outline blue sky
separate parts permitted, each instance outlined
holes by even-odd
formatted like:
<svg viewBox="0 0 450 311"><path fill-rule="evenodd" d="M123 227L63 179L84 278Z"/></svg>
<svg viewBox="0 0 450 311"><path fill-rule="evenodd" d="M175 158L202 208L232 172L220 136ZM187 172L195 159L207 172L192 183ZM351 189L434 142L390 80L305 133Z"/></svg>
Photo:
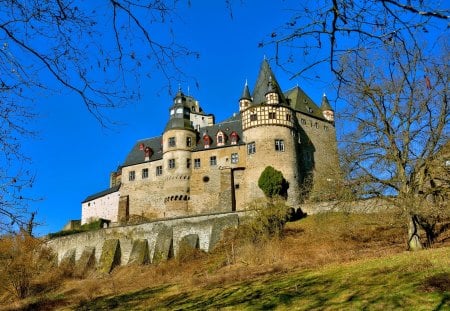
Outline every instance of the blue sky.
<svg viewBox="0 0 450 311"><path fill-rule="evenodd" d="M31 126L37 129L38 136L23 143L23 149L32 159L32 169L37 177L30 192L38 201L31 203L30 210L37 210L37 221L42 224L34 231L39 235L60 230L69 219L81 219L81 201L87 196L109 187L109 174L121 164L136 140L160 135L168 118L168 110L173 98L164 87L168 83L155 71L150 79L144 77L140 82L142 97L140 101L131 103L122 109L107 113L118 124L105 130L87 110L79 97L65 90L54 96L39 95L35 103L38 117ZM199 58L179 62L186 73L195 77L199 84L199 88L189 82L180 83L183 91L197 98L206 113L214 113L218 122L238 111L238 101L246 78L252 90L263 56L268 58L282 88L286 90L298 84L319 104L323 93L331 94L332 90L328 83L329 74L326 67L322 73L322 83L298 79L289 81L289 75L277 67L273 61L274 46L259 48L258 43L269 36L279 26L286 22L291 14L286 8L292 7L291 1L237 1L232 5L233 19L224 1L192 1L190 6L180 10L180 21L175 23L175 33L179 42L200 53Z"/></svg>

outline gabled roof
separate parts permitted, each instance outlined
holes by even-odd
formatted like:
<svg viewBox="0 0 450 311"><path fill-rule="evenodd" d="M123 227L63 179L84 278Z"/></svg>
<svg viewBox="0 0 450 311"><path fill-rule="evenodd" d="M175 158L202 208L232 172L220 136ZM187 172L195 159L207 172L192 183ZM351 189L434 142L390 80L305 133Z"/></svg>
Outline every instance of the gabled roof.
<svg viewBox="0 0 450 311"><path fill-rule="evenodd" d="M322 111L314 102L300 87L297 86L292 89L287 91L285 94L286 98L288 98L290 102L290 106L295 110L302 113L316 118L325 120Z"/></svg>
<svg viewBox="0 0 450 311"><path fill-rule="evenodd" d="M128 166L137 164L145 162L145 154L144 150L140 150L140 145L142 144L146 147L150 147L153 153L150 158L150 161L154 161L157 160L162 159L162 136L154 137L137 141L130 151L125 161L121 166Z"/></svg>
<svg viewBox="0 0 450 311"><path fill-rule="evenodd" d="M85 198L82 202L83 203L85 203L104 196L118 191L119 190L121 185L120 184L118 185L113 187L102 191L89 196Z"/></svg>
<svg viewBox="0 0 450 311"><path fill-rule="evenodd" d="M258 105L266 101L265 96L268 90L269 84L270 78L271 80L272 86L274 90L278 94L279 98L281 104L287 104L284 94L283 94L279 85L266 59L264 59L261 65L259 73L255 87L253 91L253 104Z"/></svg>

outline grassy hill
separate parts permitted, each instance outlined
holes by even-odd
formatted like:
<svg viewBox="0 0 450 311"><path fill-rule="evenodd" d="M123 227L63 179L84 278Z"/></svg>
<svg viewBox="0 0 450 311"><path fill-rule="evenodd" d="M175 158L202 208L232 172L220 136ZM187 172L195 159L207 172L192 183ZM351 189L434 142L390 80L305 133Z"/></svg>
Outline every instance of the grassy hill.
<svg viewBox="0 0 450 311"><path fill-rule="evenodd" d="M5 300L4 310L56 309L75 310L254 310L270 309L285 310L450 310L450 233L444 234L431 249L417 252L405 252L405 229L397 214L364 214L324 213L286 224L282 238L252 240L245 239L242 231L229 231L213 253L193 252L185 257L171 260L156 265L119 267L109 275L94 273L84 278L67 277L57 286L21 301Z"/></svg>
<svg viewBox="0 0 450 311"><path fill-rule="evenodd" d="M177 285L161 285L114 296L99 297L76 308L80 310L193 310L216 309L239 310L263 310L267 309L288 310L377 310L450 310L450 247L414 253L404 253L391 256L342 264L334 264L316 269L286 270L278 271L248 280L224 285L218 284L207 286L181 287Z"/></svg>

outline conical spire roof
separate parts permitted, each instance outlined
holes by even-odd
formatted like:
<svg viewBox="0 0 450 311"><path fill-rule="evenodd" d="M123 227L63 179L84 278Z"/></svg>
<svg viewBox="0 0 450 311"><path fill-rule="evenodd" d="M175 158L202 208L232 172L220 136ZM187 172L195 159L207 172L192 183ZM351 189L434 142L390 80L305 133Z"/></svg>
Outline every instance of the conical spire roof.
<svg viewBox="0 0 450 311"><path fill-rule="evenodd" d="M328 111L333 111L333 110L329 102L325 93L324 93L322 98L321 109L323 111L330 110Z"/></svg>
<svg viewBox="0 0 450 311"><path fill-rule="evenodd" d="M244 99L251 100L251 97L248 85L248 83L246 80L245 84L240 100Z"/></svg>
<svg viewBox="0 0 450 311"><path fill-rule="evenodd" d="M271 80L272 87L275 92L279 95L280 103L286 103L286 100L276 79L266 59L264 59L261 65L258 77L253 93L253 104L260 104L266 101L265 96L268 90L270 81Z"/></svg>

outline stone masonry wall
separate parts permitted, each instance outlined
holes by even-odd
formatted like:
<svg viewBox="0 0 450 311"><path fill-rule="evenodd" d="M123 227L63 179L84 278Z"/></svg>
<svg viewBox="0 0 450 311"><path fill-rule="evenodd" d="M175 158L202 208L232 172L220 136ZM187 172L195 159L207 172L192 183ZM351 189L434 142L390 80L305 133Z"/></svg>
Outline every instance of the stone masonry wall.
<svg viewBox="0 0 450 311"><path fill-rule="evenodd" d="M299 161L301 165L303 178L312 177L313 185L308 197L320 196L323 191L323 187L333 187L340 176L339 162L338 158L335 127L331 123L301 114L297 113L298 122L300 126L300 132Z"/></svg>
<svg viewBox="0 0 450 311"><path fill-rule="evenodd" d="M95 262L98 263L105 258L104 247L106 241L117 241L119 254L112 253L120 259L120 265L128 264L132 257L131 254L136 241L147 243L148 248L142 248L149 252L143 257L150 258L150 262L161 255L154 253L166 247L167 249L164 255L166 260L172 254L177 255L179 243L183 237L190 235L197 235L199 240L199 249L209 252L220 239L225 229L231 227L236 227L239 222L239 217L238 213L224 213L220 214L203 215L192 217L178 218L151 222L139 225L117 227L81 233L49 240L46 244L50 247L58 254L58 261L59 263L70 255L73 261L78 262L82 256L83 252L94 249L95 257Z"/></svg>

